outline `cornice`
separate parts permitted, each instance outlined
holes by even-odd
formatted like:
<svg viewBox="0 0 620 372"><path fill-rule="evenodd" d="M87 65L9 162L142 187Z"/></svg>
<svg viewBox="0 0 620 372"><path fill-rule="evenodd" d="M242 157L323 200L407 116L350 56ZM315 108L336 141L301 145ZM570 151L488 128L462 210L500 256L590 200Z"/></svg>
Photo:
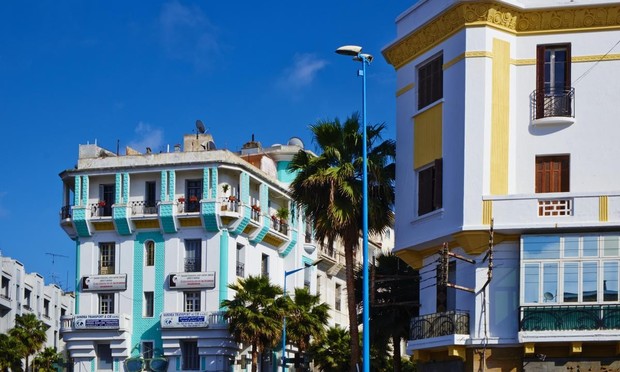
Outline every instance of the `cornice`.
<svg viewBox="0 0 620 372"><path fill-rule="evenodd" d="M473 27L490 27L502 30L515 35L594 31L620 29L620 5L574 7L547 9L523 10L491 2L478 1L459 4L448 9L421 27L400 39L395 43L383 50L384 58L397 69L437 45L464 28Z"/></svg>

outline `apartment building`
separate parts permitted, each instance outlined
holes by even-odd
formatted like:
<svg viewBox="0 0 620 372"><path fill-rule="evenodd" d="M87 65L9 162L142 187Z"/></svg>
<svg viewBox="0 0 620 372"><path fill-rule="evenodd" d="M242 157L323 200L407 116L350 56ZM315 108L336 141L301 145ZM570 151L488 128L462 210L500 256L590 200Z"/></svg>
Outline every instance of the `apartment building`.
<svg viewBox="0 0 620 372"><path fill-rule="evenodd" d="M420 316L413 319L408 349L419 362L420 371L614 370L620 368L620 304L618 294L620 254L620 181L617 171L620 106L616 104L620 75L620 2L599 0L493 0L489 1L419 0L396 19L397 39L382 50L387 61L395 67L397 78L397 148L395 253L421 272Z"/></svg>

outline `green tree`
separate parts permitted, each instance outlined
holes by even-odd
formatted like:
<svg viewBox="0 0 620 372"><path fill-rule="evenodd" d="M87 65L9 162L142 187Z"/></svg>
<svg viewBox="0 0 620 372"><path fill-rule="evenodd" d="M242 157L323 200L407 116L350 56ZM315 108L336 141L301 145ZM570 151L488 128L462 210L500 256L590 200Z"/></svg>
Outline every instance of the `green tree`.
<svg viewBox="0 0 620 372"><path fill-rule="evenodd" d="M276 285L272 285L267 277L257 276L250 276L237 282L228 286L236 292L234 299L222 301L221 306L226 308L225 317L229 322L229 329L235 340L245 344L251 345L252 363L252 372L257 372L258 354L276 345L282 329L282 317L286 308L286 302L282 296L282 288Z"/></svg>
<svg viewBox="0 0 620 372"><path fill-rule="evenodd" d="M360 358L359 336L354 289L355 256L359 245L362 226L363 209L362 205L363 143L363 138L358 114L353 114L342 124L337 117L332 121L320 121L310 127L314 137L313 140L322 153L316 157L302 150L296 154L289 166L289 172L296 172L296 176L290 187L293 199L305 209L307 216L314 225L314 233L318 241L326 241L331 244L338 239L343 243L345 250L347 301L349 312L349 329L351 333L351 357L350 370L355 371ZM394 184L395 170L395 144L393 140L381 140L381 133L386 125L367 125L367 139L368 205L368 224L370 233L380 233L393 223Z"/></svg>
<svg viewBox="0 0 620 372"><path fill-rule="evenodd" d="M324 372L341 372L350 369L350 349L351 337L348 331L337 326L328 328L325 338L313 340L310 347L310 352L317 367Z"/></svg>
<svg viewBox="0 0 620 372"><path fill-rule="evenodd" d="M42 348L46 341L46 330L47 328L43 322L36 318L35 314L26 314L22 315L17 315L15 319L15 327L9 331L9 335L17 340L23 347L24 355L26 362L26 371L30 367L29 360L30 356L34 354Z"/></svg>
<svg viewBox="0 0 620 372"><path fill-rule="evenodd" d="M314 295L306 288L296 288L294 299L286 298L289 302L286 318L287 322L287 339L297 347L298 358L302 356L310 345L311 338L317 340L324 337L329 318L329 305L325 303L320 303L320 295Z"/></svg>
<svg viewBox="0 0 620 372"><path fill-rule="evenodd" d="M387 345L390 341L393 346L393 365L391 369L395 372L401 372L403 368L400 347L401 341L409 337L411 318L418 315L419 303L419 273L393 254L377 256L376 263L372 266L370 308L371 338L373 345ZM362 304L362 297L361 290L356 290L356 297L358 304ZM361 283L361 272L358 271L356 280ZM356 288L360 287L359 283Z"/></svg>
<svg viewBox="0 0 620 372"><path fill-rule="evenodd" d="M47 347L42 351L34 358L33 365L35 371L40 372L53 372L57 370L53 367L53 363L59 362L63 360L62 354L58 353L55 348L51 347Z"/></svg>
<svg viewBox="0 0 620 372"><path fill-rule="evenodd" d="M17 339L6 334L0 334L0 371L6 371L10 370L14 372L19 372L23 371L22 356L26 354L21 343Z"/></svg>

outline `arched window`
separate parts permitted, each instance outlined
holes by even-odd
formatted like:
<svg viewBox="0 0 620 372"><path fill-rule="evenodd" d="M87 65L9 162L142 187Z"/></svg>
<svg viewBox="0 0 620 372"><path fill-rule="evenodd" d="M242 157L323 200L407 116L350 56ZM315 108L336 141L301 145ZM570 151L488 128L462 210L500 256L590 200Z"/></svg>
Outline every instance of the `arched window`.
<svg viewBox="0 0 620 372"><path fill-rule="evenodd" d="M150 240L146 242L145 243L145 265L148 266L154 266L155 256L155 246L154 241Z"/></svg>

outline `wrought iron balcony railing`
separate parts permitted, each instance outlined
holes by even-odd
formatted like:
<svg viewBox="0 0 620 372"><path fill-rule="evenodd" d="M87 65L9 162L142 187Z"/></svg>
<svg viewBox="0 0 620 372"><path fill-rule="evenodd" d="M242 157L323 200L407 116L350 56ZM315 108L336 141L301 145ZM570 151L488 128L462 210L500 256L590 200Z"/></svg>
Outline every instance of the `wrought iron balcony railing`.
<svg viewBox="0 0 620 372"><path fill-rule="evenodd" d="M157 208L157 202L153 201L134 201L130 202L131 210L133 215L141 215L156 214L158 213Z"/></svg>
<svg viewBox="0 0 620 372"><path fill-rule="evenodd" d="M187 272L201 272L201 259L199 258L185 258L184 261L184 271Z"/></svg>
<svg viewBox="0 0 620 372"><path fill-rule="evenodd" d="M236 262L236 275L240 277L243 277L244 275L244 263L242 262Z"/></svg>
<svg viewBox="0 0 620 372"><path fill-rule="evenodd" d="M72 206L70 205L66 205L62 207L60 213L61 219L67 219L71 218L71 210Z"/></svg>
<svg viewBox="0 0 620 372"><path fill-rule="evenodd" d="M533 120L550 117L574 117L575 109L575 88L568 88L570 89L559 90L555 90L548 92L545 90L535 90L530 94L531 118Z"/></svg>
<svg viewBox="0 0 620 372"><path fill-rule="evenodd" d="M456 310L446 312L429 314L413 318L411 321L411 329L410 340L417 340L450 335L461 334L469 335L469 311Z"/></svg>
<svg viewBox="0 0 620 372"><path fill-rule="evenodd" d="M519 327L520 331L556 331L579 330L620 330L620 305L556 305L552 306L524 306L520 308L520 318Z"/></svg>

